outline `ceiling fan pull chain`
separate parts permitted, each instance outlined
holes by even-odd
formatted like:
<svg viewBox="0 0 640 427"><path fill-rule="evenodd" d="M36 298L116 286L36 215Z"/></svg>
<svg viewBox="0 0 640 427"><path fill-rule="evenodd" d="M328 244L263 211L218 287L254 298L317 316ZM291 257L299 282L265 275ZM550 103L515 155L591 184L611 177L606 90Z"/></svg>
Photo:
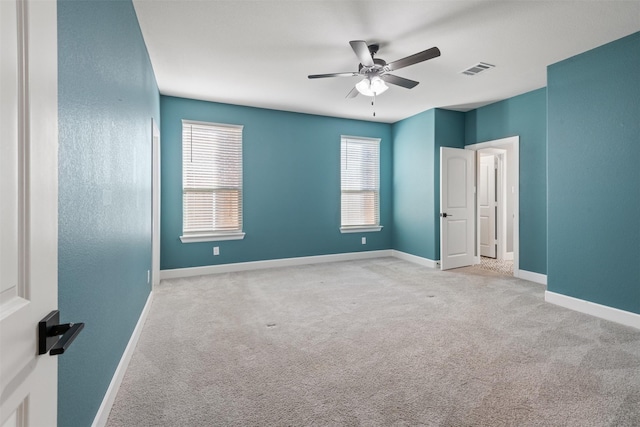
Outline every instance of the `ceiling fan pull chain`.
<svg viewBox="0 0 640 427"><path fill-rule="evenodd" d="M375 91L374 93L371 105L372 105L373 109L373 117L377 116L376 115L375 110L375 104L376 96Z"/></svg>

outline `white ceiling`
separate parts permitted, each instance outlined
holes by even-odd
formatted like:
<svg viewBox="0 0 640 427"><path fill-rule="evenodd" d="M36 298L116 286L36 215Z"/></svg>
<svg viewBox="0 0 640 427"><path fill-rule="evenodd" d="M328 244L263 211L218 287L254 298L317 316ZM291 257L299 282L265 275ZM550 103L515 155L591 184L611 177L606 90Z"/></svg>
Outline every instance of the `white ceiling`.
<svg viewBox="0 0 640 427"><path fill-rule="evenodd" d="M236 1L133 0L161 94L273 109L384 122L394 122L435 107L464 111L546 86L546 66L640 30L640 1L342 1L336 0L312 1ZM393 72L399 76L419 81L420 85L410 90L395 85L376 99L375 118L370 98L362 96L352 99L344 98L359 78L349 77L308 80L307 75L340 72L357 71L359 63L349 44L350 39L381 44L377 57L390 62L435 46L441 50L442 56ZM496 68L473 77L465 76L460 72L479 62L494 64Z"/></svg>

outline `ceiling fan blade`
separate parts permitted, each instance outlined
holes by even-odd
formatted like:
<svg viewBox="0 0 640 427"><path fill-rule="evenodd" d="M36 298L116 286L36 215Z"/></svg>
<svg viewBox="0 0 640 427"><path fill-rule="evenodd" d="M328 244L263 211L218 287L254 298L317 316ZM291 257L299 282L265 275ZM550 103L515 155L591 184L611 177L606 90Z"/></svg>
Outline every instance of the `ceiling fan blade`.
<svg viewBox="0 0 640 427"><path fill-rule="evenodd" d="M358 94L359 93L356 87L355 87L347 94L346 98L355 98Z"/></svg>
<svg viewBox="0 0 640 427"><path fill-rule="evenodd" d="M354 41L349 42L353 50L358 58L360 62L363 66L370 67L374 65L374 62L366 42L361 40Z"/></svg>
<svg viewBox="0 0 640 427"><path fill-rule="evenodd" d="M357 76L360 74L356 72L345 72L343 73L337 73L323 74L309 75L308 78L311 79L321 78L336 77L348 77Z"/></svg>
<svg viewBox="0 0 640 427"><path fill-rule="evenodd" d="M415 54L389 63L385 67L385 71L393 71L421 62L440 56L441 54L440 50L436 47L434 47Z"/></svg>
<svg viewBox="0 0 640 427"><path fill-rule="evenodd" d="M419 84L419 82L394 75L390 74L383 74L379 77L386 82L403 87L409 89L413 88Z"/></svg>

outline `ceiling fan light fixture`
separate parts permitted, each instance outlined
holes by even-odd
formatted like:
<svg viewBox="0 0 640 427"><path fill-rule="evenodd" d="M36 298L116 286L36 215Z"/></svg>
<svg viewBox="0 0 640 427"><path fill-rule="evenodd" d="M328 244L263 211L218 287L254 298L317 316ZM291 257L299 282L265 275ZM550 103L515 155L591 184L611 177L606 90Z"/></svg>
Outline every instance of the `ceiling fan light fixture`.
<svg viewBox="0 0 640 427"><path fill-rule="evenodd" d="M375 76L371 78L365 78L359 82L355 86L359 93L366 96L376 96L381 94L389 88L379 76Z"/></svg>
<svg viewBox="0 0 640 427"><path fill-rule="evenodd" d="M370 88L370 81L368 78L364 78L364 79L357 83L355 86L359 93L366 96L373 96L373 93Z"/></svg>
<svg viewBox="0 0 640 427"><path fill-rule="evenodd" d="M378 76L371 78L371 91L378 95L382 94L384 92L388 89L388 87L384 81Z"/></svg>

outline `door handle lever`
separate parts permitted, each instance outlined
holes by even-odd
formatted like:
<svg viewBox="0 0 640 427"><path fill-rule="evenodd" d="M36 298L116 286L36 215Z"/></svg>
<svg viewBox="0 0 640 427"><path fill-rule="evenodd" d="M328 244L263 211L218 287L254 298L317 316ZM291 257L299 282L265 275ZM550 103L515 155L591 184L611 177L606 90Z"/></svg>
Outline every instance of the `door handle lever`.
<svg viewBox="0 0 640 427"><path fill-rule="evenodd" d="M64 352L75 339L84 327L84 323L71 323L63 325L69 328L68 329L51 349L50 354L51 355L63 354Z"/></svg>
<svg viewBox="0 0 640 427"><path fill-rule="evenodd" d="M440 217L445 218L447 218L449 216L453 216L453 215L445 213L440 213Z"/></svg>
<svg viewBox="0 0 640 427"><path fill-rule="evenodd" d="M75 339L84 327L84 323L74 323L60 324L60 314L58 310L54 310L39 322L38 327L38 354L44 354L48 352L52 355L63 354L68 347Z"/></svg>

